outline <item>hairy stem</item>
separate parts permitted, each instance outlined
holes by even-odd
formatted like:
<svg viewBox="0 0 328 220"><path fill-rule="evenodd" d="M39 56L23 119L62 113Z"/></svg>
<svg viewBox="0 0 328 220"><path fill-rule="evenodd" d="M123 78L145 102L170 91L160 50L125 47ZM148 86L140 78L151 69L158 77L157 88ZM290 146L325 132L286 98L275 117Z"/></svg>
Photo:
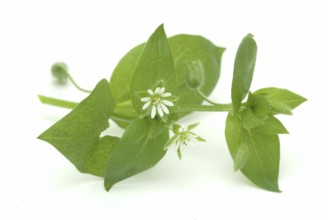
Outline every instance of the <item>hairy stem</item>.
<svg viewBox="0 0 328 220"><path fill-rule="evenodd" d="M179 106L179 107L176 111L176 112L181 113L189 112L194 111L202 111L219 112L228 112L232 110L233 110L233 108L232 104L217 104L212 106L208 105L197 105Z"/></svg>
<svg viewBox="0 0 328 220"><path fill-rule="evenodd" d="M53 98L41 95L38 95L39 99L41 102L41 103L55 106L64 108L73 109L78 105L78 103L64 100Z"/></svg>

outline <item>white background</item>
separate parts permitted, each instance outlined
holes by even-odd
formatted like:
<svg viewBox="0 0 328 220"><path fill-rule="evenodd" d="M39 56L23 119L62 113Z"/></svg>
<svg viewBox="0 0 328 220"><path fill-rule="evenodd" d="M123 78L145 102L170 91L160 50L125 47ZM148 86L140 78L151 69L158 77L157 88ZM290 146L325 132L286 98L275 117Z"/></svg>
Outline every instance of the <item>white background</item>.
<svg viewBox="0 0 328 220"><path fill-rule="evenodd" d="M328 182L327 177L327 89L328 58L327 7L324 1L211 1L207 0L197 1L82 1L8 1L0 0L0 126L1 130L0 147L0 219L168 219L191 220L222 219L327 219ZM92 176L78 173L72 165L50 145L35 138L69 111L39 104L37 94L78 101L86 96L68 85L60 88L53 83L49 70L52 63L59 60L65 61L69 66L73 76L83 87L91 89L101 78L108 78L119 59L132 47L146 40L160 23L164 23L168 36L183 33L203 35L216 44L227 48L223 58L222 74L218 87L211 96L214 101L229 102L233 62L236 49L243 36L250 32L254 35L259 47L257 65L252 86L253 91L262 87L273 86L287 88L306 97L310 100L297 109L292 117L281 117L290 133L281 137L281 158L280 187L283 193L270 193L257 188L240 174L232 171L232 163L224 138L225 113L195 113L180 122L186 124L201 121L197 131L208 143L190 147L184 151L182 162L178 160L176 153L172 149L155 168L115 185L109 193L104 190L102 180ZM121 134L120 130L114 124L111 130L114 134Z"/></svg>

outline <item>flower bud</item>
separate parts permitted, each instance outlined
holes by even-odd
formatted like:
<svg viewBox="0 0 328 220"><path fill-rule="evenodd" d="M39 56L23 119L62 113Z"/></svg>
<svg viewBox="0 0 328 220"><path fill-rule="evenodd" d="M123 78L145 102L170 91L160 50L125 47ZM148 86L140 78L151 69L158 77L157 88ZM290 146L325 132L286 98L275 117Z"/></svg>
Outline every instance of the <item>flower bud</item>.
<svg viewBox="0 0 328 220"><path fill-rule="evenodd" d="M196 89L200 87L203 81L204 69L202 63L201 64L200 60L196 60L191 63L192 64L187 64L186 78L187 84L191 89Z"/></svg>
<svg viewBox="0 0 328 220"><path fill-rule="evenodd" d="M58 62L54 64L53 64L51 68L52 75L57 79L58 83L62 84L66 83L69 74L68 73L68 68L66 64L62 62Z"/></svg>

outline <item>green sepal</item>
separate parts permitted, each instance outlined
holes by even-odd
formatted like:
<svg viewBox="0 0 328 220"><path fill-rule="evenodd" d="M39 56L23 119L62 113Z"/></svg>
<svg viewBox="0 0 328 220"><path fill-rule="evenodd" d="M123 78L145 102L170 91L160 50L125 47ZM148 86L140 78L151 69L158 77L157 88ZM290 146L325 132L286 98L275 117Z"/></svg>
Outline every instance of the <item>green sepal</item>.
<svg viewBox="0 0 328 220"><path fill-rule="evenodd" d="M174 134L176 135L172 136L172 138L170 138L168 142L166 144L164 148L164 150L167 150L172 144L178 140L179 135L178 134Z"/></svg>
<svg viewBox="0 0 328 220"><path fill-rule="evenodd" d="M192 130L197 127L200 123L199 122L197 123L193 123L195 124L188 125L187 130L188 131Z"/></svg>
<svg viewBox="0 0 328 220"><path fill-rule="evenodd" d="M172 127L173 127L173 130L174 134L178 134L180 131L181 126L177 124L174 123Z"/></svg>

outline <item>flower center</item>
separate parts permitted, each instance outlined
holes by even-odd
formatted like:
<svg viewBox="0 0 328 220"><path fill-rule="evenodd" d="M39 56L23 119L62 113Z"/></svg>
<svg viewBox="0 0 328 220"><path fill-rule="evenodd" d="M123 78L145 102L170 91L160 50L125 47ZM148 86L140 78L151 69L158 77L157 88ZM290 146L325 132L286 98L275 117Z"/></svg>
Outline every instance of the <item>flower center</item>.
<svg viewBox="0 0 328 220"><path fill-rule="evenodd" d="M154 105L156 106L160 104L161 98L158 96L154 96L153 98L152 96L153 104Z"/></svg>

